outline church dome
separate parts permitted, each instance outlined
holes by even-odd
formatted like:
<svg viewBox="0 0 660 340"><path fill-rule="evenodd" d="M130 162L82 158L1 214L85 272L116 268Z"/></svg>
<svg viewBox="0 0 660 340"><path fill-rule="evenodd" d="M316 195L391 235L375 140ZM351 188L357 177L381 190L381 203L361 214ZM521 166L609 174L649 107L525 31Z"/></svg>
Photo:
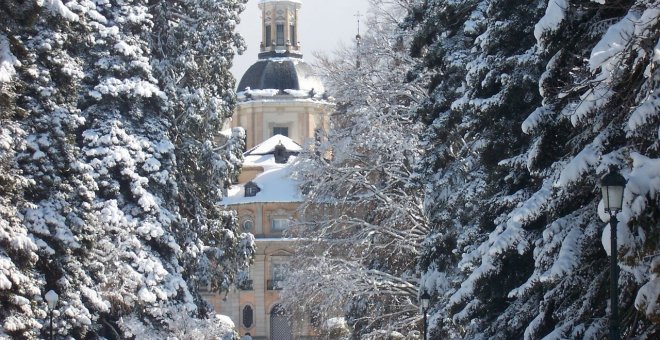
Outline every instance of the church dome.
<svg viewBox="0 0 660 340"><path fill-rule="evenodd" d="M242 92L260 90L278 90L278 93L285 94L283 93L294 94L291 92L304 92L305 94L313 90L317 94L323 93L324 89L322 83L314 74L314 69L300 58L293 57L271 58L259 60L248 69L241 79L238 86L238 92Z"/></svg>

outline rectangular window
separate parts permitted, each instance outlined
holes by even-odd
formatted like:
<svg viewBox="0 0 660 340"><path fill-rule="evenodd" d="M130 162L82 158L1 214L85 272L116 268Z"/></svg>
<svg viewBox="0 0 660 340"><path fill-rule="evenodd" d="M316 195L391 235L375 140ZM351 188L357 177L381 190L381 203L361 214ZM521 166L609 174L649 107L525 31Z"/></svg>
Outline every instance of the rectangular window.
<svg viewBox="0 0 660 340"><path fill-rule="evenodd" d="M265 28L265 46L267 47L271 46L272 36L271 27L268 23Z"/></svg>
<svg viewBox="0 0 660 340"><path fill-rule="evenodd" d="M286 275L288 270L286 264L280 263L273 263L272 266L272 270L271 277L273 281L280 282L284 281L286 279Z"/></svg>
<svg viewBox="0 0 660 340"><path fill-rule="evenodd" d="M273 136L278 135L278 134L284 136L288 137L289 135L288 131L288 127L273 127Z"/></svg>
<svg viewBox="0 0 660 340"><path fill-rule="evenodd" d="M238 277L237 285L240 290L244 290L249 291L253 290L253 281L250 277L250 275L249 271L240 271Z"/></svg>
<svg viewBox="0 0 660 340"><path fill-rule="evenodd" d="M286 230L289 226L289 220L285 218L273 218L271 222L271 230L274 231L281 231Z"/></svg>
<svg viewBox="0 0 660 340"><path fill-rule="evenodd" d="M291 25L290 28L290 39L289 39L292 45L295 46L297 45L296 36L295 25Z"/></svg>
<svg viewBox="0 0 660 340"><path fill-rule="evenodd" d="M277 263L271 263L271 280L267 280L267 290L281 290L283 287L283 282L285 281L288 269L285 264Z"/></svg>
<svg viewBox="0 0 660 340"><path fill-rule="evenodd" d="M277 24L276 27L276 45L279 46L283 46L284 44L284 24Z"/></svg>

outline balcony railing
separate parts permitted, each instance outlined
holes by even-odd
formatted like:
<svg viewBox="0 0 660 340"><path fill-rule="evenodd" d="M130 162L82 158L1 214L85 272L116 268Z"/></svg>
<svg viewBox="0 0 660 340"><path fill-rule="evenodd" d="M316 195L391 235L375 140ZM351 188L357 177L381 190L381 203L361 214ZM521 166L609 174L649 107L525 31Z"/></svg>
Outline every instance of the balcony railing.
<svg viewBox="0 0 660 340"><path fill-rule="evenodd" d="M282 290L282 281L280 280L267 280L267 289L270 290Z"/></svg>

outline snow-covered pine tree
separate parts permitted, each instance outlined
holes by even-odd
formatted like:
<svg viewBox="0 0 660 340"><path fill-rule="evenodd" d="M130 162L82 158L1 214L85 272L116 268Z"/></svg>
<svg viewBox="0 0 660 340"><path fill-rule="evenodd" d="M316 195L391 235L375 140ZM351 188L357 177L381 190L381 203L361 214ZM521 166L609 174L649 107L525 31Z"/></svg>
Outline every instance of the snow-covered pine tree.
<svg viewBox="0 0 660 340"><path fill-rule="evenodd" d="M186 0L182 1L163 1L156 7L155 26L153 37L155 74L169 99L166 114L173 123L170 129L177 159L176 180L179 187L178 204L182 220L177 232L187 255L185 264L192 283L211 287L213 291L227 290L236 279L235 275L246 266L253 253L253 240L251 234L235 235L236 216L233 212L223 210L218 203L231 181L238 176L244 148L245 137L242 128L220 132L226 120L233 114L235 81L229 70L235 51L243 52L244 46L242 38L234 31L245 1Z"/></svg>
<svg viewBox="0 0 660 340"><path fill-rule="evenodd" d="M431 331L434 336L479 338L497 336L517 338L523 331L514 323L504 325L494 322L507 305L507 292L523 283L530 266L532 254L529 248L514 249L506 245L496 250L497 260L485 259L477 274L469 275L473 266L469 258L498 226L497 217L518 203L512 194L529 185L529 176L523 172L511 173L499 165L500 161L520 153L526 146L528 138L517 129L528 114L540 102L536 82L540 73L540 60L535 54L535 41L531 32L534 24L543 13L537 5L522 1L436 1L421 3L408 18L418 31L411 53L424 57L427 70L433 77L429 87L430 95L426 110L421 110L419 118L428 124L424 137L426 152L418 167L418 175L428 181L425 207L434 227L425 244L421 264L423 271L421 289L436 293L436 309L431 319ZM523 322L532 316L522 313L518 316Z"/></svg>
<svg viewBox="0 0 660 340"><path fill-rule="evenodd" d="M537 209L540 216L547 216L542 237L529 240L535 244L535 267L527 282L511 294L525 299L535 291L543 293L538 315L525 331L527 338L564 338L568 337L601 338L607 336L609 323L607 257L609 253L609 228L601 219L608 221L609 217L604 214L598 185L601 177L613 166L619 168L628 181L618 227L619 243L618 255L622 271L618 282L620 293L619 302L622 336L638 338L654 338L660 334L658 264L660 205L657 198L660 188L657 184L660 177L659 123L660 37L660 2L643 0L602 4L558 1L549 1L544 17L534 26L540 52L549 60L538 84L544 102L527 118L521 128L535 139L524 156L525 165L535 177L542 177L548 184L547 192L551 193ZM533 194L537 197L544 196L541 189Z"/></svg>
<svg viewBox="0 0 660 340"><path fill-rule="evenodd" d="M499 15L505 7L497 1L432 2L418 8L411 16L420 20L417 50L425 53L431 72L439 73L431 116L435 121L426 137L435 138L419 170L430 179L431 189L440 188L458 177L463 181L426 207L437 223L422 266L428 268L423 276L423 287L436 287L439 293L432 321L434 331L452 338L524 338L529 339L602 338L607 334L608 258L602 247L609 242L608 228L598 219L597 206L600 199L598 181L612 164L621 168L629 182L625 195L626 206L619 217L620 256L624 273L619 281L623 328L627 336L650 338L658 334L658 205L657 198L658 160L658 1L629 1L606 4L550 0L538 8L535 4L506 7L520 14ZM489 82L490 65L504 55L521 61L528 60L532 68L519 70L522 79L500 71L493 74L501 79L501 88L518 87L528 90L533 100L502 108L498 99L494 107L503 118L511 114L510 127L492 130L471 122L460 135L495 132L512 146L503 153L465 157L463 163L473 167L469 176L455 176L459 163L450 157L455 149L445 139L460 130L475 103L493 105L477 94ZM488 55L476 74L485 75L474 82L468 66L456 79L446 72L453 54L477 61ZM454 50L453 46L467 41L453 33L471 31L476 23L483 25L473 44ZM443 81L466 78L457 96L454 84L442 89ZM540 83L537 89L529 88L530 80ZM521 129L532 138L529 142L520 133ZM438 182L448 172L454 177ZM544 66L545 72L539 75L538 64ZM474 175L482 168L485 176Z"/></svg>
<svg viewBox="0 0 660 340"><path fill-rule="evenodd" d="M38 304L30 301L33 297L40 297L44 276L34 270L38 258L37 247L26 227L22 222L19 208L25 204L24 191L30 184L29 179L23 175L16 163L15 155L24 149L26 132L18 122L26 112L15 107L15 102L20 95L20 89L25 85L15 81L16 70L21 64L12 52L12 37L5 35L4 31L0 35L0 307L0 338L4 339L12 335L25 338L37 337L41 324L37 321L46 315ZM5 21L5 16L0 13L0 20L8 26L12 21Z"/></svg>
<svg viewBox="0 0 660 340"><path fill-rule="evenodd" d="M316 313L315 319L320 321L345 316L354 333L364 339L386 337L389 332L407 333L422 329L417 304L417 277L415 267L419 244L427 232L425 218L422 213L422 191L411 179L412 167L419 155L418 134L421 126L413 121L410 112L425 97L422 89L414 83L406 83L406 74L414 62L407 54L410 37L398 27L398 20L407 13L405 1L395 5L382 1L376 1L369 16L369 31L363 36L358 50L351 48L338 52L335 58L322 59L321 66L326 77L326 84L335 97L338 106L331 118L331 128L309 150L298 158L296 172L302 183L305 200L301 208L302 224L291 234L302 239L297 245L291 268L282 296L288 307L305 315ZM312 305L313 311L300 309Z"/></svg>
<svg viewBox="0 0 660 340"><path fill-rule="evenodd" d="M232 30L243 1L218 2L218 21L209 21L200 1L188 4L185 20L204 22L210 32L222 33L223 38L205 51L216 52L223 61L205 63L209 55L201 55L179 76L197 79L178 88L160 71L186 52L154 56L155 49L165 48L155 32L169 31L161 25L177 26L179 18L174 10L169 20L158 21L162 2L134 1L104 1L100 2L51 0L45 1L4 2L0 14L3 23L0 39L3 88L12 88L1 104L14 124L3 125L3 134L13 128L15 141L3 143L3 150L17 150L14 158L9 151L3 165L12 166L11 157L19 164L7 173L18 183L21 170L25 178L22 199L12 198L11 193L21 193L19 184L3 193L22 213L12 219L10 209L2 214L10 226L19 223L27 231L15 230L15 235L25 234L34 245L2 242L3 274L10 273L10 285L2 284L3 297L16 306L0 313L0 331L18 338L33 338L48 331L48 327L38 329L45 321L47 308L41 296L52 288L60 297L55 319L55 332L61 336L158 339L189 334L191 325L208 328L211 335L233 336L226 324L214 319L192 319L206 312L187 283L196 283L200 266L211 264L221 269L213 273L226 286L248 260L253 248L250 237L237 234L232 215L220 211L211 197L236 173L242 141L240 130L226 137L211 138L220 131L192 129L195 109L200 117L216 117L213 124L197 124L197 128L218 127L232 107L232 84L227 75L235 36ZM183 93L208 93L209 109L183 104L175 95ZM192 186L194 172L214 191L196 201L186 201L199 189ZM192 70L203 74L218 73L208 80L221 82L202 84ZM184 147L199 136L203 152ZM16 288L24 274L25 287ZM190 171L184 167L192 164L197 167ZM189 52L198 47L187 45ZM22 242L19 236L10 241Z"/></svg>

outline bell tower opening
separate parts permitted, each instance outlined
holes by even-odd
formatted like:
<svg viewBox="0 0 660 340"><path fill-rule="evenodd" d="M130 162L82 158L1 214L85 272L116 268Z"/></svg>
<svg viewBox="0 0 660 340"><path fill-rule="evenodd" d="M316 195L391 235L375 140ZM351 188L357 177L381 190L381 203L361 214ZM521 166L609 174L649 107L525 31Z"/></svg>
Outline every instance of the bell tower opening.
<svg viewBox="0 0 660 340"><path fill-rule="evenodd" d="M280 54L285 53L289 56L302 56L300 42L298 36L298 13L302 4L302 0L261 0L259 4L262 14L262 38L260 58L271 57L275 53Z"/></svg>

